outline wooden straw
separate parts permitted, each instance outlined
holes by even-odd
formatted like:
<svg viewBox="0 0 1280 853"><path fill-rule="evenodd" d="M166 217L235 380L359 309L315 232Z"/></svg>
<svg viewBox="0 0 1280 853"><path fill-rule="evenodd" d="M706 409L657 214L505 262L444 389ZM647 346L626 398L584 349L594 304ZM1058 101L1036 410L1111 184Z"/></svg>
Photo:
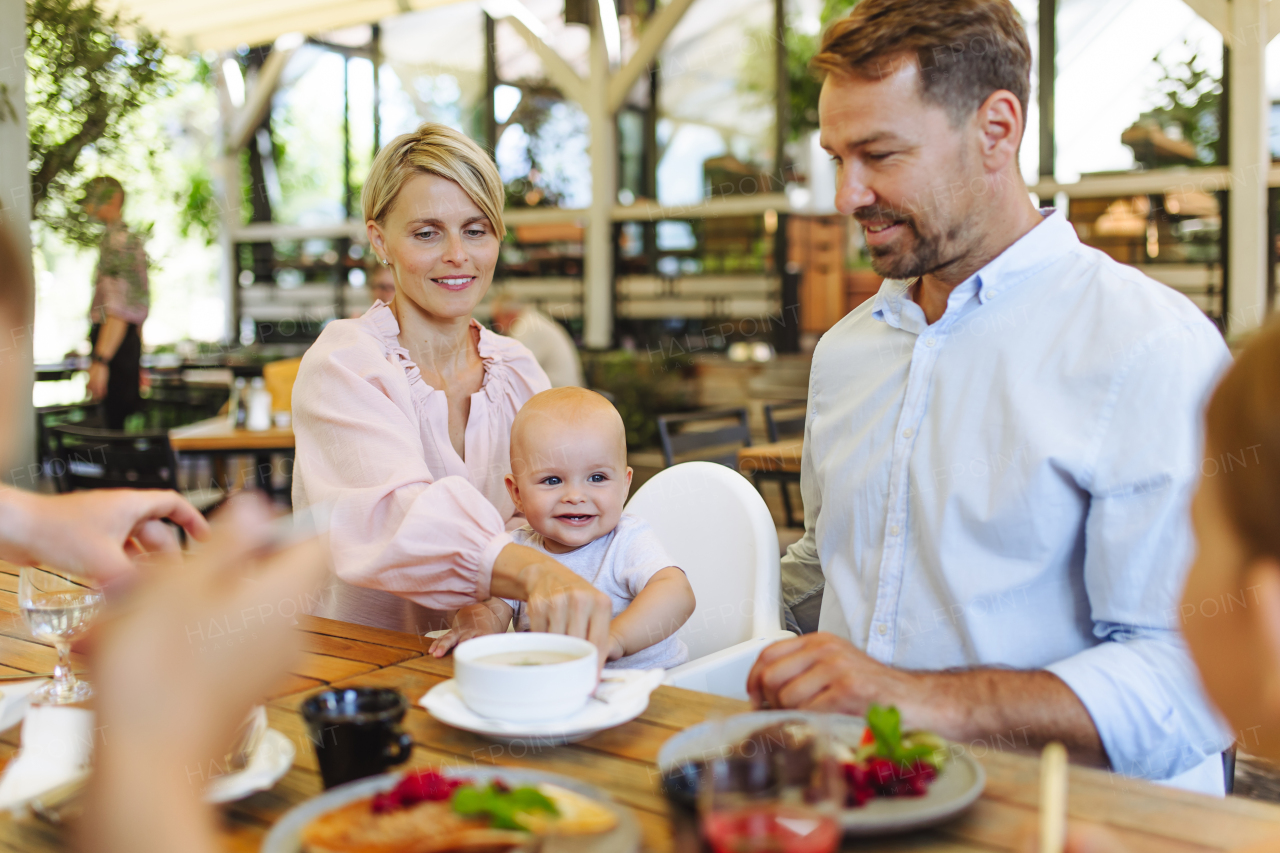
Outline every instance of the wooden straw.
<svg viewBox="0 0 1280 853"><path fill-rule="evenodd" d="M1045 746L1041 758L1040 808L1039 823L1039 853L1063 853L1065 840L1067 804L1067 752L1060 742L1051 742Z"/></svg>

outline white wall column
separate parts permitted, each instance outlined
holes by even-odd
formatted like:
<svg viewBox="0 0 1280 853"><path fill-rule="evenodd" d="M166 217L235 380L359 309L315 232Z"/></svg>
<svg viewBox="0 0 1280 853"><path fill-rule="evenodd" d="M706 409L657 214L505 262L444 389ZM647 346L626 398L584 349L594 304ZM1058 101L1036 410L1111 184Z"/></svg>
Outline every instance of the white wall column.
<svg viewBox="0 0 1280 853"><path fill-rule="evenodd" d="M4 102L0 104L0 223L14 240L30 274L31 241L30 236L30 181L28 169L28 129L25 105L25 57L26 11L24 0L0 0L0 87L3 91ZM34 420L31 389L34 377L32 366L33 315L27 317L21 327L0 331L0 358L18 357L23 384L22 395L24 412L19 412L17 446L0 449L0 454L11 461L10 469L0 472L0 481L26 488L34 487L34 480L28 467L34 460Z"/></svg>
<svg viewBox="0 0 1280 853"><path fill-rule="evenodd" d="M1270 113L1265 76L1265 52L1269 36L1267 0L1233 0L1230 4L1229 145L1230 184L1228 218L1228 304L1227 335L1233 337L1256 328L1265 320L1268 257L1267 180L1271 162L1268 140L1268 121Z"/></svg>
<svg viewBox="0 0 1280 853"><path fill-rule="evenodd" d="M598 11L594 9L589 57L591 73L586 81L586 111L589 119L592 198L584 245L584 345L592 349L607 349L612 343L612 301L613 293L612 214L616 193L616 168L615 121L609 106L610 65Z"/></svg>

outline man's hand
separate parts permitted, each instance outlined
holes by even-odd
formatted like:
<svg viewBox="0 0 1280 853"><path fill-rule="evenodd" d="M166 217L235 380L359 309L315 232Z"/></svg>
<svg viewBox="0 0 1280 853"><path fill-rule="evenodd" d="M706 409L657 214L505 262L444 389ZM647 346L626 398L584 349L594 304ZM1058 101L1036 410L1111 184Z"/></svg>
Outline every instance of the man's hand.
<svg viewBox="0 0 1280 853"><path fill-rule="evenodd" d="M106 396L109 374L109 368L106 363L94 362L90 365L87 389L88 394L91 400L96 402L101 400Z"/></svg>
<svg viewBox="0 0 1280 853"><path fill-rule="evenodd" d="M149 554L179 551L177 536L163 519L174 521L196 540L208 539L210 527L199 511L175 492L162 490L93 490L55 496L43 495L5 488L0 491L0 558L22 563L44 564L107 581L132 572L137 558Z"/></svg>
<svg viewBox="0 0 1280 853"><path fill-rule="evenodd" d="M956 742L999 735L1013 739L1019 748L1033 752L1052 740L1066 745L1074 763L1108 767L1108 759L1095 724L1079 697L1057 676L1045 670L972 669L955 672L905 671L877 662L845 640L826 633L814 633L766 646L747 677L748 692L755 707L790 708L863 715L871 703L897 706L905 729L927 729Z"/></svg>
<svg viewBox="0 0 1280 853"><path fill-rule="evenodd" d="M748 675L747 688L754 707L799 709L862 715L871 703L894 704L905 710L916 679L912 674L878 663L846 641L828 633L820 632L778 642L766 647Z"/></svg>

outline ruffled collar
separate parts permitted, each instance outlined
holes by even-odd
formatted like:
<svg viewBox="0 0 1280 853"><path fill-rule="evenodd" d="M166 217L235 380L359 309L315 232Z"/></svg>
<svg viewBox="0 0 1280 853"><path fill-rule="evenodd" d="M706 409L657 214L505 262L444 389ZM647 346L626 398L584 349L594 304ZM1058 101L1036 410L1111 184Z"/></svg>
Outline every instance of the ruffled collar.
<svg viewBox="0 0 1280 853"><path fill-rule="evenodd" d="M370 326L382 343L387 356L404 370L413 394L423 400L436 390L425 382L418 366L411 358L408 351L400 343L398 322L389 307L380 300L376 300L361 319ZM471 327L478 330L478 353L483 363L484 372L481 389L492 402L498 399L500 385L506 378L506 367L501 349L495 339L496 334L472 318L470 322Z"/></svg>

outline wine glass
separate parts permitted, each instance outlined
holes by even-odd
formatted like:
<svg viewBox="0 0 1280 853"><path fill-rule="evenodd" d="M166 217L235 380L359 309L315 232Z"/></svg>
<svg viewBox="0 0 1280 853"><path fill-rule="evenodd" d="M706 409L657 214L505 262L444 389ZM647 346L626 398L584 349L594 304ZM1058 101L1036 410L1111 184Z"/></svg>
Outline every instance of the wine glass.
<svg viewBox="0 0 1280 853"><path fill-rule="evenodd" d="M20 571L19 590L19 604L28 628L36 639L53 643L58 652L58 660L54 670L54 680L35 691L30 697L34 704L64 705L82 702L93 694L88 682L77 679L72 670L70 659L72 641L83 634L102 606L103 594L82 579L50 570L24 566Z"/></svg>
<svg viewBox="0 0 1280 853"><path fill-rule="evenodd" d="M832 752L829 726L811 716L799 728L782 723L757 733L751 739L708 757L702 765L698 790L698 807L701 836L712 853L835 853L843 836L838 817L845 800L843 773Z"/></svg>

